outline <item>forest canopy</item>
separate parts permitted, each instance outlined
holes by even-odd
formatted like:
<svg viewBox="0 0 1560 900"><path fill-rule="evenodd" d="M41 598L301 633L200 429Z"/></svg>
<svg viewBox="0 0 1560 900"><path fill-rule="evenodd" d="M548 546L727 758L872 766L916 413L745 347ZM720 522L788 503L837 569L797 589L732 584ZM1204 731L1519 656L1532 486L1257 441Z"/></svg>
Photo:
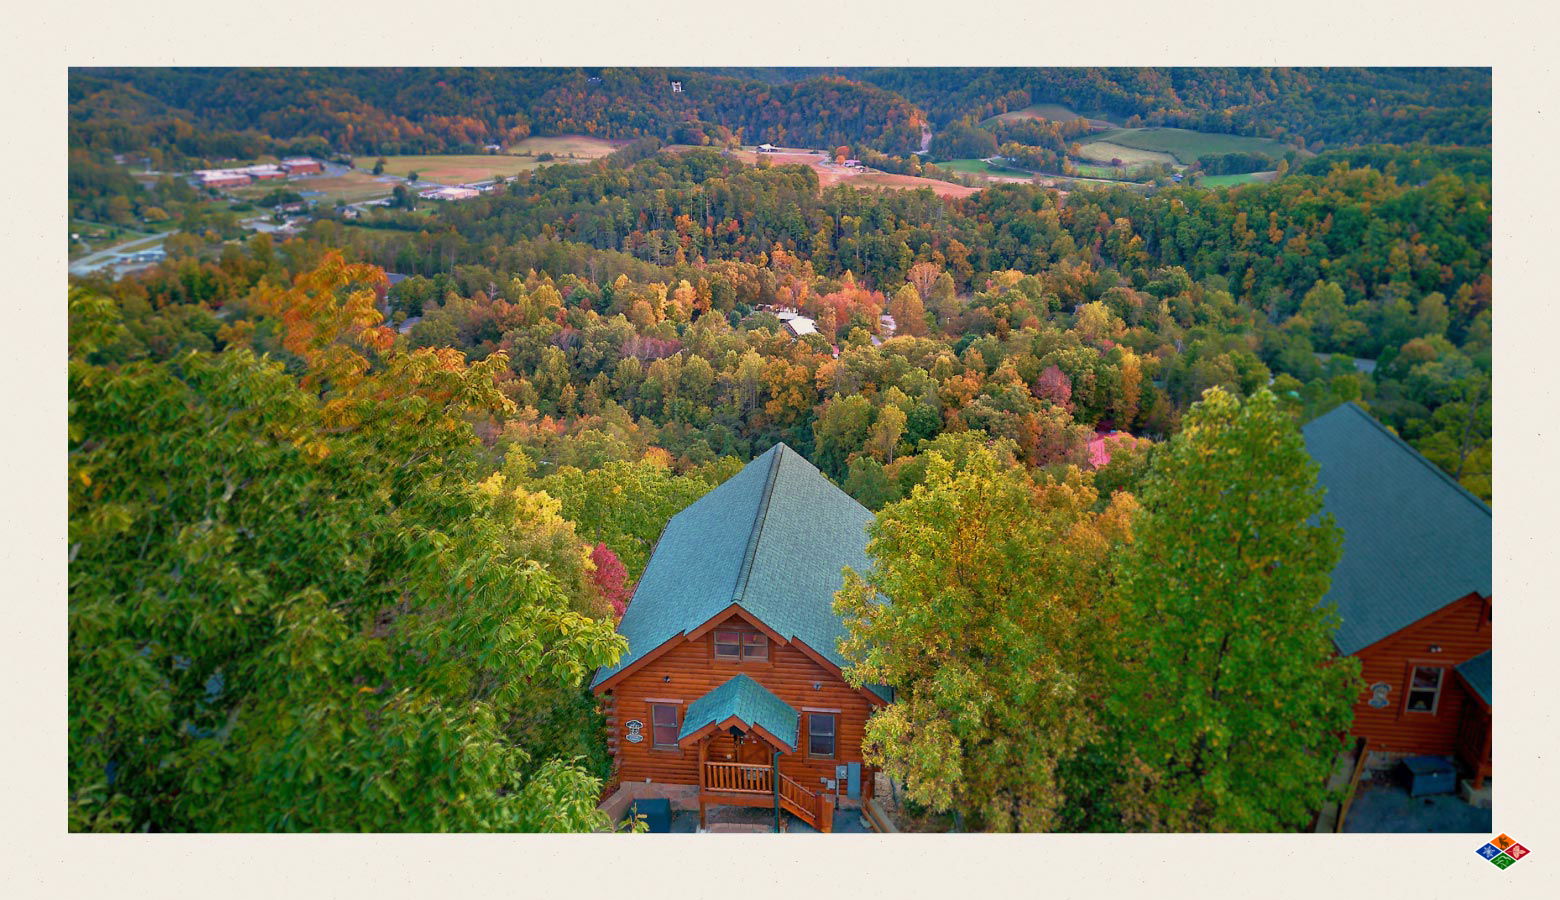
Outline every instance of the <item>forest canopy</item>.
<svg viewBox="0 0 1560 900"><path fill-rule="evenodd" d="M583 683L624 649L614 629L668 519L782 440L872 511L879 566L841 592L857 676L901 685L905 702L874 721L875 756L917 776L913 802L957 810L978 828L1276 830L1303 826L1324 744L1270 737L1208 751L1236 711L1198 670L1163 679L1201 634L1265 627L1260 609L1282 609L1290 664L1240 658L1272 683L1240 687L1263 704L1328 665L1318 598L1337 548L1324 525L1297 427L1344 402L1357 403L1471 492L1491 502L1493 294L1488 70L1266 69L91 69L71 71L69 205L83 224L158 228L163 257L122 275L72 275L69 293L70 827L74 830L591 830L611 827L595 806L613 785L603 718ZM730 147L765 142L848 152L885 170L996 156L1063 170L1093 125L1073 116L1000 116L1041 103L1133 123L1273 139L1283 153L1203 152L1189 174L1250 182L1217 187L1163 177L1131 185L1016 178L942 196L927 186L863 190L809 165L750 159ZM607 157L532 167L461 202L421 203L405 181L392 204L320 202L291 185L243 200L196 188L175 169L230 158L470 153L488 143L567 133L622 141ZM1294 579L1220 583L1211 563L1170 591L1165 560L1224 558L1214 481L1238 490ZM1303 694L1316 720L1345 728L1352 669L1334 665ZM929 622L970 620L1026 637L905 654L942 639ZM1278 799L1249 774L1265 759L1283 759L1291 792ZM1154 735L1128 735L1121 723L1154 701L1167 721ZM968 774L999 758L1025 773L1020 785ZM283 204L307 209L286 229L254 226ZM133 172L115 154L139 154L167 171ZM1015 564L1046 573L1019 586L1005 584ZM904 601L888 615L875 610L876 591ZM1040 730L1048 740L1019 749L1014 734Z"/></svg>

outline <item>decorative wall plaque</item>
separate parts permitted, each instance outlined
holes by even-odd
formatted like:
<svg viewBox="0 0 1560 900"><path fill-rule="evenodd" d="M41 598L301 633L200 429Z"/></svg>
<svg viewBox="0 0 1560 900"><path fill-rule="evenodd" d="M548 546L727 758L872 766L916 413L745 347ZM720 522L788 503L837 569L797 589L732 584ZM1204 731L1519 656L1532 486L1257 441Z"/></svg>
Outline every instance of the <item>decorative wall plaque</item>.
<svg viewBox="0 0 1560 900"><path fill-rule="evenodd" d="M643 725L642 721L636 719L627 721L625 724L627 731L625 738L629 743L640 743L643 739L642 731Z"/></svg>
<svg viewBox="0 0 1560 900"><path fill-rule="evenodd" d="M1374 708L1384 708L1389 705L1388 694L1390 690L1390 684L1383 682L1378 682L1370 686L1372 695L1367 704Z"/></svg>

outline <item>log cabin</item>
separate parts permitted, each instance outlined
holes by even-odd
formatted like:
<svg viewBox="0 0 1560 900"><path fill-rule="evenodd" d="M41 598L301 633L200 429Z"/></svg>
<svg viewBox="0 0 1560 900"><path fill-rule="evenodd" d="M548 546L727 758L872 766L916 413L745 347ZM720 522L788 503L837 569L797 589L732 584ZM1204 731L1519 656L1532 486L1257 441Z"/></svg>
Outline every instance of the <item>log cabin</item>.
<svg viewBox="0 0 1560 900"><path fill-rule="evenodd" d="M622 784L645 783L696 788L701 827L712 804L773 808L787 811L821 831L830 831L837 794L870 798L875 771L862 758L863 726L873 710L893 700L887 686L852 687L844 680L837 642L846 632L832 605L846 566L863 573L870 571L866 529L874 516L793 450L780 443L668 521L618 626L629 648L616 665L598 670L591 685L607 717L615 778Z"/></svg>
<svg viewBox="0 0 1560 900"><path fill-rule="evenodd" d="M1392 758L1402 755L1437 755L1457 758L1476 792L1491 775L1492 684L1492 521L1490 508L1358 406L1348 402L1303 427L1306 449L1319 466L1319 482L1325 490L1324 512L1331 514L1344 534L1342 553L1323 603L1334 603L1342 620L1333 638L1338 654L1358 657L1362 664L1363 686L1356 703L1352 734L1365 740L1365 752Z"/></svg>

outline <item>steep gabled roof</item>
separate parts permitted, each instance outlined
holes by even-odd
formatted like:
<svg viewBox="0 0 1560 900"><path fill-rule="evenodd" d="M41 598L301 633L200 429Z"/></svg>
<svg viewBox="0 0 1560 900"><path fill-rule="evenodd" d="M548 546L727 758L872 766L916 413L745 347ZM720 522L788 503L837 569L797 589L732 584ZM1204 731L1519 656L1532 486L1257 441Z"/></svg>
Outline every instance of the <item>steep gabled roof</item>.
<svg viewBox="0 0 1560 900"><path fill-rule="evenodd" d="M1485 652L1462 663L1455 668L1468 686L1489 706L1493 707L1492 692L1492 651Z"/></svg>
<svg viewBox="0 0 1560 900"><path fill-rule="evenodd" d="M629 650L617 665L598 670L593 686L628 667L673 637L695 630L734 604L786 639L800 641L839 667L846 665L836 646L846 629L832 608L833 595L842 584L841 569L847 566L866 574L870 569L866 529L874 516L789 447L780 443L748 464L744 469L672 518L661 536L618 629L629 641ZM886 699L888 689L872 689Z"/></svg>
<svg viewBox="0 0 1560 900"><path fill-rule="evenodd" d="M796 752L799 716L795 709L746 674L739 674L704 695L689 706L678 738L680 742L705 728L734 719L749 727L758 726L782 743L789 752Z"/></svg>
<svg viewBox="0 0 1560 900"><path fill-rule="evenodd" d="M1325 489L1324 510L1333 515L1344 534L1342 557L1331 576L1331 589L1322 602L1336 602L1342 621L1333 640L1342 654L1352 654L1476 591L1487 598L1492 592L1492 521L1490 508L1353 403L1348 402L1303 427L1307 451L1320 466L1319 481Z"/></svg>

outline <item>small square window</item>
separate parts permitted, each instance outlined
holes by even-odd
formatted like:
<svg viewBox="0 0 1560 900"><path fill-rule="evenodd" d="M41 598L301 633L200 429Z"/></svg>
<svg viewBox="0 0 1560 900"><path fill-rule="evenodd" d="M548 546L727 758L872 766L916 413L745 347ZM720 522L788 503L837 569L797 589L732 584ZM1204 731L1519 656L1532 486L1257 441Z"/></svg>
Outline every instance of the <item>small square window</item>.
<svg viewBox="0 0 1560 900"><path fill-rule="evenodd" d="M735 660L740 658L742 647L742 633L734 630L717 630L714 634L714 650L716 657Z"/></svg>
<svg viewBox="0 0 1560 900"><path fill-rule="evenodd" d="M715 629L712 639L715 657L720 660L731 661L764 661L768 659L768 639L763 633L748 629L728 629Z"/></svg>
<svg viewBox="0 0 1560 900"><path fill-rule="evenodd" d="M836 718L835 714L810 713L808 719L809 757L833 758L835 754L835 742Z"/></svg>
<svg viewBox="0 0 1560 900"><path fill-rule="evenodd" d="M1438 699L1444 676L1444 668L1418 665L1412 667L1409 685L1404 709L1409 712L1418 712L1433 713L1437 710Z"/></svg>
<svg viewBox="0 0 1560 900"><path fill-rule="evenodd" d="M652 744L655 749L677 749L677 741L679 729L679 707L673 704L652 704Z"/></svg>
<svg viewBox="0 0 1560 900"><path fill-rule="evenodd" d="M744 636L743 651L743 659L767 659L768 639L763 633L748 633Z"/></svg>

